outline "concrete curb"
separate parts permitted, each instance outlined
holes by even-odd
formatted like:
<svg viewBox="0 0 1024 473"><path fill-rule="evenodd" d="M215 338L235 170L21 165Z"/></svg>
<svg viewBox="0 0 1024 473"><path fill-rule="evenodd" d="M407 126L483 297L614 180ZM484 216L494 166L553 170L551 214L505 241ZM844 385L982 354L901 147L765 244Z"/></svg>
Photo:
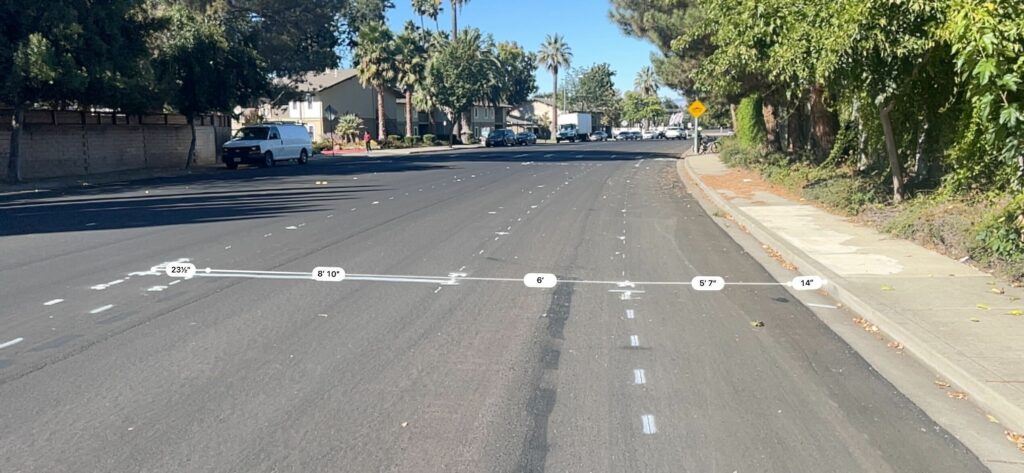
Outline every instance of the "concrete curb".
<svg viewBox="0 0 1024 473"><path fill-rule="evenodd" d="M853 293L848 282L802 251L778 237L769 229L746 215L701 180L688 161L684 160L683 166L688 176L714 204L731 215L736 222L744 226L754 238L778 251L781 256L797 266L803 274L816 274L826 279L825 289L832 297L841 302L854 312L862 315L891 337L903 343L905 350L917 358L928 368L970 394L973 402L999 419L1002 425L1017 431L1024 430L1024 406L1018 406L991 388L980 378L969 371L969 367L950 359L902 325L897 323L892 316L898 314L898 309L876 301L869 302L866 298Z"/></svg>

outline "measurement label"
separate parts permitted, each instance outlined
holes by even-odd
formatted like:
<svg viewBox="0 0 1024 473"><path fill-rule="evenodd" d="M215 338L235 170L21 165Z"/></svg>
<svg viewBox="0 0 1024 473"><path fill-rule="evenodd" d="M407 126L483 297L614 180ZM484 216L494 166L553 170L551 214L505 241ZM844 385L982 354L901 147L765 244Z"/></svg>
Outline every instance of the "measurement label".
<svg viewBox="0 0 1024 473"><path fill-rule="evenodd" d="M723 289L725 285L724 278L715 276L696 276L691 281L691 286L694 290L701 291L719 291Z"/></svg>
<svg viewBox="0 0 1024 473"><path fill-rule="evenodd" d="M553 288L557 283L557 279L555 275L550 273L529 273L524 276L523 281L527 287L536 288Z"/></svg>
<svg viewBox="0 0 1024 473"><path fill-rule="evenodd" d="M818 276L800 276L792 279L791 286L797 290L817 290L823 288L824 280Z"/></svg>
<svg viewBox="0 0 1024 473"><path fill-rule="evenodd" d="M334 282L339 282L344 280L346 273L341 267L315 267L311 273L312 279L317 281Z"/></svg>
<svg viewBox="0 0 1024 473"><path fill-rule="evenodd" d="M168 263L165 270L167 276L179 278L191 278L195 276L196 272L196 267L190 263Z"/></svg>

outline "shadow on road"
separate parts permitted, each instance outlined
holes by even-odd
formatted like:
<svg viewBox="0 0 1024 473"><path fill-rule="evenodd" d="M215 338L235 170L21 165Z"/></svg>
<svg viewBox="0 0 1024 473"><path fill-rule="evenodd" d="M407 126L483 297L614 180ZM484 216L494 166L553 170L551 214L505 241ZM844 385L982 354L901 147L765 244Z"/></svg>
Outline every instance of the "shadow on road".
<svg viewBox="0 0 1024 473"><path fill-rule="evenodd" d="M676 151L665 152L667 145L645 146L609 143L605 146L568 145L466 150L396 157L366 158L319 158L304 166L285 164L265 169L214 170L181 176L144 178L88 187L73 187L36 192L0 195L0 236L118 229L265 218L335 208L325 203L355 198L355 194L388 189L378 186L361 185L355 181L334 182L333 177L373 173L380 174L462 169L459 163L484 162L571 164L630 161L654 157L674 156ZM315 179L325 179L329 185L315 186Z"/></svg>

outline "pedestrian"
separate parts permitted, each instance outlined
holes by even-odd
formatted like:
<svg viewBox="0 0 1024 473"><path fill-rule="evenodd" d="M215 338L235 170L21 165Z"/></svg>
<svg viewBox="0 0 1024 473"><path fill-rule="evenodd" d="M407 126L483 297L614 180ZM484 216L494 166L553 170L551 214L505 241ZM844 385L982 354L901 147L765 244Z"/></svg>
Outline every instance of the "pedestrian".
<svg viewBox="0 0 1024 473"><path fill-rule="evenodd" d="M371 149L370 145L371 139L371 137L368 131L364 131L363 140L365 144L365 148L367 153L369 153Z"/></svg>

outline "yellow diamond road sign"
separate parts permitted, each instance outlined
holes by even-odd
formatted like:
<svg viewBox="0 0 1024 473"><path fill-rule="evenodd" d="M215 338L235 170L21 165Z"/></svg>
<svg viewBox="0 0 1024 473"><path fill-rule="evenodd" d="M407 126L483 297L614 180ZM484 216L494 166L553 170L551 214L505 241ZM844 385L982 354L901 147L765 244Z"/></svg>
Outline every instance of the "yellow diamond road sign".
<svg viewBox="0 0 1024 473"><path fill-rule="evenodd" d="M695 118L699 118L706 110L706 108L704 104L698 100L694 100L689 106L688 109L689 113Z"/></svg>

